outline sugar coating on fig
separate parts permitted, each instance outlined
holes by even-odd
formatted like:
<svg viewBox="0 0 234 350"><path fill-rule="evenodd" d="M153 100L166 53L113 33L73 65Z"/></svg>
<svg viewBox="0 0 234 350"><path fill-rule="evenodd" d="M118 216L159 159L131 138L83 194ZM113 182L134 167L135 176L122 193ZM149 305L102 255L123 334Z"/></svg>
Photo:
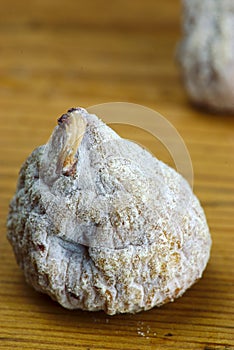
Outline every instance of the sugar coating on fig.
<svg viewBox="0 0 234 350"><path fill-rule="evenodd" d="M187 182L181 175L135 143L122 138L96 116L81 108L72 108L59 119L50 139L46 145L38 147L29 157L21 168L16 192L11 202L8 218L8 238L13 247L17 262L23 270L27 282L39 291L48 294L66 308L94 311L102 310L111 315L118 313L134 313L164 304L182 295L195 281L201 277L209 258L211 245L211 239L205 216L200 204Z"/></svg>

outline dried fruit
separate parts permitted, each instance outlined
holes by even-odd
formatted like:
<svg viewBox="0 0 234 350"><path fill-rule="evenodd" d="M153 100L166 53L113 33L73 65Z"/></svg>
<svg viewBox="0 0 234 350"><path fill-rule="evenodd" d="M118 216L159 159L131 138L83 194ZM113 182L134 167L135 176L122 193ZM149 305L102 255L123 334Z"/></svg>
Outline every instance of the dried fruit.
<svg viewBox="0 0 234 350"><path fill-rule="evenodd" d="M179 296L201 276L209 258L211 239L203 210L188 184L179 174L133 142L123 139L94 115L90 115L84 109L79 108L70 110L58 120L58 124L47 144L36 149L29 157L21 169L16 193L11 203L8 219L8 238L12 245L18 262L24 272L27 282L37 290L46 293L65 307L71 309L78 308L91 311L102 310L109 314L129 312L137 312L161 305Z"/></svg>
<svg viewBox="0 0 234 350"><path fill-rule="evenodd" d="M233 81L234 67L234 47L233 43L234 21L234 2L231 0L183 0L184 15L183 16L183 26L184 36L180 45L178 54L181 65L183 75L186 89L192 101L197 104L207 107L212 110L234 112L234 85Z"/></svg>

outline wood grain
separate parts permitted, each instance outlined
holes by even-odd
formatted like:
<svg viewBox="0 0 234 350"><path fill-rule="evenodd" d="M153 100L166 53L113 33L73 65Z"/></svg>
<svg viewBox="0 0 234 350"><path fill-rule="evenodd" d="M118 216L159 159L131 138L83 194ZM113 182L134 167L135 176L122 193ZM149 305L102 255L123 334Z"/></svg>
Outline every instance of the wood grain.
<svg viewBox="0 0 234 350"><path fill-rule="evenodd" d="M234 349L234 281L233 277L234 223L234 116L214 115L193 108L188 101L180 81L178 69L174 61L175 48L180 36L180 2L176 0L167 2L161 0L133 1L127 0L111 1L41 0L1 1L0 22L0 165L0 260L0 349L93 349L182 349L225 350ZM36 292L26 284L7 241L5 224L9 201L14 192L19 169L23 161L35 147L46 142L57 118L70 107L79 105L86 107L94 104L112 101L128 101L148 106L160 112L176 127L186 143L193 162L195 178L194 190L203 204L212 234L213 242L211 258L203 278L175 302L135 315L121 315L110 317L104 314L65 310L47 297ZM170 164L170 158L163 148L148 135L143 133L136 136L160 158ZM128 138L133 138L133 130L127 128L118 130Z"/></svg>

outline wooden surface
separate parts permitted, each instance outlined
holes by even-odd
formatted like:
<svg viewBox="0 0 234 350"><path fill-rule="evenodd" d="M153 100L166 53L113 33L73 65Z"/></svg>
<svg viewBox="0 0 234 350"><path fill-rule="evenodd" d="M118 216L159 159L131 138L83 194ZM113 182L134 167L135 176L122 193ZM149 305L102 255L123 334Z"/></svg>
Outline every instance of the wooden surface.
<svg viewBox="0 0 234 350"><path fill-rule="evenodd" d="M184 349L227 350L234 349L234 292L233 288L234 208L234 116L221 115L217 116L195 109L189 104L179 78L178 68L174 61L175 46L180 36L180 4L178 0L168 1L158 0L136 1L78 0L20 0L1 1L0 24L0 209L0 349L136 349ZM19 168L24 160L35 147L46 142L57 118L70 107L79 105L86 107L94 104L112 101L128 101L148 106L160 112L176 127L186 143L192 159L195 177L194 190L204 207L212 234L213 242L211 259L202 279L176 301L167 305L134 315L106 316L103 312L93 313L65 310L47 297L36 292L25 283L23 275L16 263L10 246L6 239L5 225L9 202L14 192ZM167 162L169 156L145 133L141 139L159 157ZM134 137L131 129L124 129L123 134L129 138Z"/></svg>

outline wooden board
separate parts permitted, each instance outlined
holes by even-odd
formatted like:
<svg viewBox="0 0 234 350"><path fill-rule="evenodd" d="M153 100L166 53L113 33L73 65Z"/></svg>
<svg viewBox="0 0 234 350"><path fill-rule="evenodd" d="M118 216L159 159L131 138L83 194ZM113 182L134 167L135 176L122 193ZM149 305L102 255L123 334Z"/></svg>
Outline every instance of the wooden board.
<svg viewBox="0 0 234 350"><path fill-rule="evenodd" d="M214 115L193 108L187 100L174 59L176 45L180 37L180 2L158 0L136 1L124 0L115 1L45 0L1 1L0 23L0 229L0 349L85 349L178 349L227 350L234 349L234 282L233 278L234 222L234 116ZM93 313L65 310L47 297L36 292L25 283L23 275L16 263L10 246L6 239L5 225L9 202L14 192L19 168L24 160L35 147L46 142L57 118L70 107L79 105L85 107L110 101L125 101L141 104L159 111L174 125L185 141L190 153L194 169L194 190L204 207L212 234L213 242L211 259L202 279L176 301L167 305L134 315L106 316L103 312ZM161 159L170 163L170 156L148 134L138 134L139 139ZM129 139L134 138L132 128L118 129Z"/></svg>

